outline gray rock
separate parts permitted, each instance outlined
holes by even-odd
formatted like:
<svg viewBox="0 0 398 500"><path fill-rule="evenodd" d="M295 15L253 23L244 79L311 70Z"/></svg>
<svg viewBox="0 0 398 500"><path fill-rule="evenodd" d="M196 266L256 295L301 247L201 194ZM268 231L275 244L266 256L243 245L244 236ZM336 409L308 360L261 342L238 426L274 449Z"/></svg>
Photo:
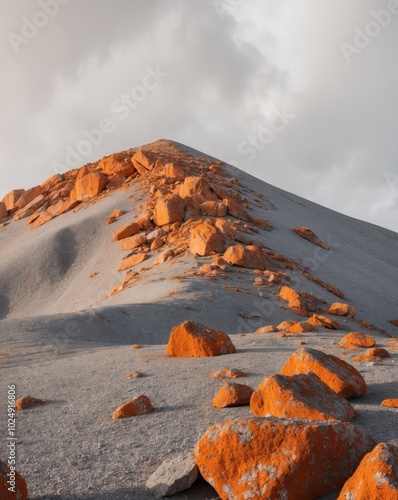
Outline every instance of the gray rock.
<svg viewBox="0 0 398 500"><path fill-rule="evenodd" d="M151 475L146 484L146 486L156 498L161 498L165 496L170 496L190 488L198 476L199 472L192 453L188 453L183 455L179 455L163 462L159 468Z"/></svg>

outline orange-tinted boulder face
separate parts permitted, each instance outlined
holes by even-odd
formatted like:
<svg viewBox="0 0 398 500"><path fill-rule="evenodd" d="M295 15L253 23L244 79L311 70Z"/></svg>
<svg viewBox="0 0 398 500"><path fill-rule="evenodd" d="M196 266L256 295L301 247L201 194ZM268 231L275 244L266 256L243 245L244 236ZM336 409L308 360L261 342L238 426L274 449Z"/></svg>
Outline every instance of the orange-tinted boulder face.
<svg viewBox="0 0 398 500"><path fill-rule="evenodd" d="M332 355L328 355L320 351L313 349L299 349L289 357L282 369L280 374L291 376L301 373L306 374L313 371L321 380L335 392L346 398L357 397L362 396L366 391L366 383L363 377L353 366L338 358Z"/></svg>
<svg viewBox="0 0 398 500"><path fill-rule="evenodd" d="M176 357L207 357L235 353L235 347L227 334L220 331L211 329L201 324L190 321L186 321L180 325L173 328L169 340L166 351L169 356Z"/></svg>
<svg viewBox="0 0 398 500"><path fill-rule="evenodd" d="M147 396L143 395L139 395L134 398L130 401L118 407L113 413L113 419L128 418L134 416L145 415L150 413L154 410L150 400Z"/></svg>
<svg viewBox="0 0 398 500"><path fill-rule="evenodd" d="M135 222L131 222L124 225L117 230L115 232L113 235L113 239L118 241L119 240L130 237L135 235L139 232L140 228L139 224Z"/></svg>
<svg viewBox="0 0 398 500"><path fill-rule="evenodd" d="M341 329L341 324L336 321L329 318L323 315L318 314L314 314L306 321L310 324L314 326L318 326L323 328L332 329L336 330Z"/></svg>
<svg viewBox="0 0 398 500"><path fill-rule="evenodd" d="M344 337L340 340L339 345L344 348L351 349L355 349L359 347L373 347L375 344L375 340L372 336L366 335L360 332L351 332Z"/></svg>
<svg viewBox="0 0 398 500"><path fill-rule="evenodd" d="M39 186L35 186L37 187L32 188L27 191L16 201L15 206L19 209L26 207L29 204L36 198L44 193L43 187Z"/></svg>
<svg viewBox="0 0 398 500"><path fill-rule="evenodd" d="M190 250L192 254L196 254L202 256L210 255L216 253L222 253L225 249L225 240L220 230L211 224L210 220L207 220L197 225L191 230L190 241Z"/></svg>
<svg viewBox="0 0 398 500"><path fill-rule="evenodd" d="M123 271L124 270L129 269L141 263L147 259L148 255L145 253L138 253L124 259L121 263L119 267L119 271Z"/></svg>
<svg viewBox="0 0 398 500"><path fill-rule="evenodd" d="M329 250L329 246L321 241L319 237L310 229L305 227L297 227L292 230L295 232L300 236L305 239L306 239L316 245L326 250Z"/></svg>
<svg viewBox="0 0 398 500"><path fill-rule="evenodd" d="M313 499L340 490L346 480L354 472L364 455L370 451L374 445L373 440L367 436L365 432L351 424L337 421L313 421L294 419L258 418L231 420L211 426L197 443L194 452L196 462L203 477L212 485L223 500L244 500L285 499L294 500Z"/></svg>
<svg viewBox="0 0 398 500"><path fill-rule="evenodd" d="M112 177L116 175L123 177L127 177L133 174L136 170L132 164L129 158L118 157L117 155L110 155L100 161L98 165L107 176Z"/></svg>
<svg viewBox="0 0 398 500"><path fill-rule="evenodd" d="M145 175L146 173L154 168L156 160L153 154L148 153L144 153L141 151L137 151L133 156L131 160L134 167L141 175Z"/></svg>
<svg viewBox="0 0 398 500"><path fill-rule="evenodd" d="M155 224L159 226L163 226L168 224L172 224L176 222L180 222L183 220L185 212L185 207L184 202L180 196L176 195L167 195L158 199L155 207L154 214L154 220Z"/></svg>
<svg viewBox="0 0 398 500"><path fill-rule="evenodd" d="M183 198L190 197L196 204L200 205L208 201L219 201L219 199L210 188L209 184L201 177L186 177L183 183L178 188L178 194Z"/></svg>
<svg viewBox="0 0 398 500"><path fill-rule="evenodd" d="M363 458L359 466L353 475L344 485L337 500L366 500L394 500L398 499L398 448L391 444L380 443L369 453Z"/></svg>
<svg viewBox="0 0 398 500"><path fill-rule="evenodd" d="M40 404L44 404L44 401L40 399L35 398L28 396L24 396L16 400L15 405L15 409L18 410L22 410L27 408L33 406Z"/></svg>
<svg viewBox="0 0 398 500"><path fill-rule="evenodd" d="M393 398L391 399L386 399L381 402L381 406L393 408L398 408L398 398Z"/></svg>
<svg viewBox="0 0 398 500"><path fill-rule="evenodd" d="M0 222L4 222L8 218L8 214L6 206L4 202L0 202Z"/></svg>
<svg viewBox="0 0 398 500"><path fill-rule="evenodd" d="M312 420L336 420L349 421L356 416L356 412L346 399L338 395L318 378L315 374L311 373L288 376L276 374L264 379L253 394L250 403L253 414L257 416L269 416L289 418L300 418Z"/></svg>
<svg viewBox="0 0 398 500"><path fill-rule="evenodd" d="M245 405L249 404L253 389L248 385L225 382L219 390L213 400L213 406L220 408L239 406Z"/></svg>
<svg viewBox="0 0 398 500"><path fill-rule="evenodd" d="M180 180L184 179L187 175L184 169L173 163L169 163L165 165L164 170L164 175L169 178L173 179Z"/></svg>
<svg viewBox="0 0 398 500"><path fill-rule="evenodd" d="M105 175L100 172L93 172L86 175L80 179L76 182L75 193L76 199L79 201L96 196L102 192L108 184L109 180Z"/></svg>
<svg viewBox="0 0 398 500"><path fill-rule="evenodd" d="M347 316L353 318L355 318L356 314L356 310L354 307L344 303L336 302L338 303L333 303L329 308L325 309L325 313L340 316Z"/></svg>
<svg viewBox="0 0 398 500"><path fill-rule="evenodd" d="M20 190L14 190L7 194L2 200L5 204L7 210L12 212L13 211L19 207L16 207L16 203L21 196L25 193L25 192L24 188Z"/></svg>
<svg viewBox="0 0 398 500"><path fill-rule="evenodd" d="M27 491L27 487L26 482L23 478L19 473L15 471L15 484L10 484L10 480L14 481L13 475L10 475L12 472L9 467L6 463L0 460L0 496L1 500L27 500L28 496ZM14 491L8 490L12 486Z"/></svg>
<svg viewBox="0 0 398 500"><path fill-rule="evenodd" d="M306 309L305 302L301 295L292 288L287 286L282 286L281 290L279 294L279 297L288 302L289 308L295 312L300 315L308 315Z"/></svg>
<svg viewBox="0 0 398 500"><path fill-rule="evenodd" d="M227 212L227 208L226 204L222 201L208 201L206 202L201 204L200 209L201 215L215 217L222 217L226 216Z"/></svg>
<svg viewBox="0 0 398 500"><path fill-rule="evenodd" d="M60 174L55 174L55 175L46 180L45 182L41 184L41 188L42 187L44 191L51 191L56 185L61 183L62 181L63 183L64 177Z"/></svg>
<svg viewBox="0 0 398 500"><path fill-rule="evenodd" d="M229 247L224 254L223 257L226 262L233 265L245 268L265 270L270 264L268 260L258 247L252 245L246 246L241 244L237 244Z"/></svg>

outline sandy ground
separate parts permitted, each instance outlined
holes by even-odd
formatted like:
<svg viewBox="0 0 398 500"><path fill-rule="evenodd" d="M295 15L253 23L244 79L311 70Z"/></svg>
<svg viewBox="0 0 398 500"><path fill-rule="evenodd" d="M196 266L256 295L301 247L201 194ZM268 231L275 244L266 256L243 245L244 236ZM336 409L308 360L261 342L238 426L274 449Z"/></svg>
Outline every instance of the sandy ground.
<svg viewBox="0 0 398 500"><path fill-rule="evenodd" d="M125 254L112 238L114 230L137 217L144 205L149 187L138 183L128 190L116 192L95 204L60 216L31 233L24 220L13 222L0 232L0 340L1 408L4 415L7 384L16 384L18 397L26 394L46 400L47 404L18 413L18 469L27 480L31 499L151 499L145 487L145 480L167 456L191 449L208 426L226 419L251 415L248 407L220 410L212 407L211 401L221 382L208 379L210 372L218 368L231 367L247 371L245 382L255 388L263 377L279 371L289 354L298 348L295 340L302 339L310 346L341 354L337 341L349 331L359 331L356 321L339 318L344 331L303 334L293 338L279 338L273 334L252 334L259 327L288 320L302 321L277 297L277 286L255 287L253 271L235 268L227 270L225 277L213 281L192 274L211 259L185 255L140 273L142 281L114 296L108 295L125 277L116 269ZM356 307L358 318L367 320L396 337L398 330L388 320L398 319L396 303L398 276L398 238L396 233L343 216L264 183L230 166L223 167L241 183L240 192L248 198L254 217L269 219L273 231L261 231L254 237L266 246L305 266L318 278L328 281L345 292L344 301ZM368 383L368 395L352 403L359 413L356 423L365 429L378 441L398 441L398 411L380 407L382 399L398 397L397 351L391 351L391 357L381 363L356 364ZM239 351L233 356L202 359L169 359L164 354L171 328L185 320L193 320L230 333ZM116 407L141 393L148 394L156 410L151 415L114 422L111 416ZM288 272L295 289L313 293L330 304L339 299L298 273ZM292 232L295 226L308 226L332 248L328 251L322 250ZM218 498L213 490L203 483L175 498L206 500ZM127 214L108 226L106 220L114 208L126 210ZM139 380L127 380L124 375L137 369L146 375ZM388 338L371 330L367 331L382 347ZM5 436L5 418L0 420L0 432ZM144 348L135 351L130 350L130 344L140 344ZM158 254L153 254L144 264L149 267ZM6 452L2 445L0 458L4 460ZM236 337L239 332L249 333L244 337Z"/></svg>

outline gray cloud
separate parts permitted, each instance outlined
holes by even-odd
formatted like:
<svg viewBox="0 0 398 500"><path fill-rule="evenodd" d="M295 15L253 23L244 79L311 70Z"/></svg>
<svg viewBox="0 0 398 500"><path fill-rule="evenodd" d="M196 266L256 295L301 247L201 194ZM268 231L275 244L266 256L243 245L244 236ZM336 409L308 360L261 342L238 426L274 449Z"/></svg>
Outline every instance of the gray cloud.
<svg viewBox="0 0 398 500"><path fill-rule="evenodd" d="M398 175L396 131L398 123L396 92L398 76L392 49L398 42L398 15L391 15L391 21L359 54L353 54L349 65L341 48L341 42L352 43L358 26L362 30L374 18L372 14L388 7L389 1L354 0L348 4L342 0L304 1L297 5L293 0L244 2L221 0L226 7L221 16L213 2L168 0L154 1L116 0L112 3L101 0L72 1L60 8L58 14L15 54L7 35L11 32L20 33L23 15L31 20L40 7L37 3L24 0L16 4L2 3L0 52L5 69L0 84L2 121L0 158L1 196L13 188L32 186L52 175L57 164L67 165L67 148L76 149L85 138L85 131L96 129L105 117L112 123L114 130L82 157L82 163L95 160L109 153L165 137L177 140L236 164L241 168L271 183L342 212L398 230L396 193L383 174L388 171ZM163 74L155 88L145 89L145 99L135 101L148 75L148 69ZM133 94L134 108L121 111L123 96ZM261 141L272 123L279 129L266 144ZM253 139L262 147L253 154L247 153ZM296 116L285 121L277 113Z"/></svg>

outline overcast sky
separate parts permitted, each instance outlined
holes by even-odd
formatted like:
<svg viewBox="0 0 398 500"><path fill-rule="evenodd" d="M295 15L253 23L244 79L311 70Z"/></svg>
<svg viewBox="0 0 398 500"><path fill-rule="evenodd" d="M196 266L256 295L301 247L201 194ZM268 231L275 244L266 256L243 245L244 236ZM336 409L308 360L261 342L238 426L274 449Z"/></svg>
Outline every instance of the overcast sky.
<svg viewBox="0 0 398 500"><path fill-rule="evenodd" d="M1 133L0 166L0 199L11 189L37 185L55 173L96 160L108 154L163 138L176 140L224 160L272 184L343 213L398 231L398 0L144 0L19 0L15 2L0 0L0 14L2 75L0 79Z"/></svg>

